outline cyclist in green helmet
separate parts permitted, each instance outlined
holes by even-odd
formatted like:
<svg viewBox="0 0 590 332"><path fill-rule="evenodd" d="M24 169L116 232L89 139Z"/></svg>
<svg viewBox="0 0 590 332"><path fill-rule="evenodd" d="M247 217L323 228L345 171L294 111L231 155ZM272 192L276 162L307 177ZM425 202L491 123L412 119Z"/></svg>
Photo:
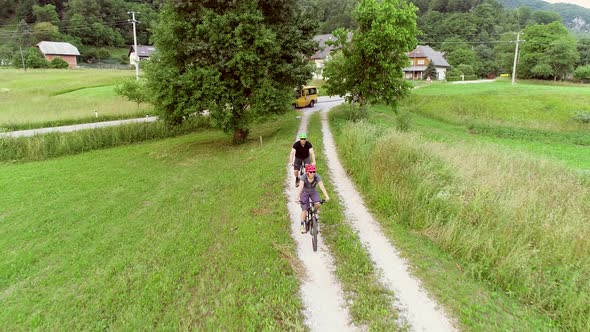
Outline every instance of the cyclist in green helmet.
<svg viewBox="0 0 590 332"><path fill-rule="evenodd" d="M294 169L295 183L296 188L299 184L300 179L299 176L299 170L302 164L302 163L315 165L316 161L315 155L312 144L308 141L306 133L299 133L299 141L293 144L290 156L290 160L289 164L293 166Z"/></svg>

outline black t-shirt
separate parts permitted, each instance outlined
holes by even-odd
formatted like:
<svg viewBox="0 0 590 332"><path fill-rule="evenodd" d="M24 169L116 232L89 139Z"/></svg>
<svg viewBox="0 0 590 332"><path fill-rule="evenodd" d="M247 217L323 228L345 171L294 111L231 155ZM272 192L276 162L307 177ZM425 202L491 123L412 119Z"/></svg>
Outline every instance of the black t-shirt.
<svg viewBox="0 0 590 332"><path fill-rule="evenodd" d="M295 157L299 159L307 159L310 155L309 151L312 147L312 144L308 141L306 141L304 146L300 145L300 141L298 141L294 143L293 148L294 149L296 150Z"/></svg>

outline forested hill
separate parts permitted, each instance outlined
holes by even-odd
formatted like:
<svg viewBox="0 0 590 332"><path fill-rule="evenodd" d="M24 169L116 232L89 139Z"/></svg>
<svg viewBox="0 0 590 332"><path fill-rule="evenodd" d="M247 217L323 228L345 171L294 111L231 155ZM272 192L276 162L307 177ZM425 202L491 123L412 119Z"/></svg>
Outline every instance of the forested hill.
<svg viewBox="0 0 590 332"><path fill-rule="evenodd" d="M573 4L559 3L553 4L539 0L496 0L506 7L511 9L526 6L534 10L538 10L554 12L558 13L563 19L564 25L573 32L590 32L590 9Z"/></svg>
<svg viewBox="0 0 590 332"><path fill-rule="evenodd" d="M76 45L97 46L115 46L122 47L133 43L132 25L127 21L131 18L128 11L140 12L135 18L141 22L137 25L138 43L146 45L149 41L149 29L152 23L158 19L157 9L162 1L157 0L32 0L0 0L0 37L4 37L4 43L33 44L41 40L52 40L67 41Z"/></svg>

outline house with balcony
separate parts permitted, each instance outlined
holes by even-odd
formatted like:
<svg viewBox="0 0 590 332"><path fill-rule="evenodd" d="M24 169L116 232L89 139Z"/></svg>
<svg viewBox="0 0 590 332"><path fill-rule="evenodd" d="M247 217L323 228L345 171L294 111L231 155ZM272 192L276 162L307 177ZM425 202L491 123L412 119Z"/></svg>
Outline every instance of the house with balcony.
<svg viewBox="0 0 590 332"><path fill-rule="evenodd" d="M421 80L427 78L425 72L428 66L431 61L436 69L436 77L430 77L434 80L444 80L446 77L446 72L450 65L444 57L444 53L436 51L428 46L422 46L418 45L412 52L406 53L410 60L409 66L403 69L404 73L404 78L410 80Z"/></svg>

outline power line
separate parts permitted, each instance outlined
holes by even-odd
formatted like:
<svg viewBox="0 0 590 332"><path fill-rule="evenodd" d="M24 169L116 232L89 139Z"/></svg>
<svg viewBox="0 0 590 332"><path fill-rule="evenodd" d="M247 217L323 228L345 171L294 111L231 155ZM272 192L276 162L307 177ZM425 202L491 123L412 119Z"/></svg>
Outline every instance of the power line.
<svg viewBox="0 0 590 332"><path fill-rule="evenodd" d="M108 23L108 19L112 17L111 16L106 15L102 16L85 16L88 20L92 20L92 19L96 20L105 21L105 18ZM8 28L12 27L16 28L20 25L20 21L19 23L13 24L0 24L0 28ZM60 23L65 23L80 20L78 19L74 19L70 18L68 19L59 19ZM42 23L40 22L36 22L30 23L26 22L27 25L33 25L31 24ZM119 21L123 20L123 16L121 14L121 20L119 20Z"/></svg>
<svg viewBox="0 0 590 332"><path fill-rule="evenodd" d="M92 23L89 25L83 25L67 27L58 29L59 32L68 32L81 30L92 29L92 24L99 24L105 27L119 27L127 25L129 21L125 20L127 21L122 21L114 23ZM9 32L5 31L0 33L0 37L8 37L28 34L33 32L30 29L30 32L17 32L19 31Z"/></svg>

